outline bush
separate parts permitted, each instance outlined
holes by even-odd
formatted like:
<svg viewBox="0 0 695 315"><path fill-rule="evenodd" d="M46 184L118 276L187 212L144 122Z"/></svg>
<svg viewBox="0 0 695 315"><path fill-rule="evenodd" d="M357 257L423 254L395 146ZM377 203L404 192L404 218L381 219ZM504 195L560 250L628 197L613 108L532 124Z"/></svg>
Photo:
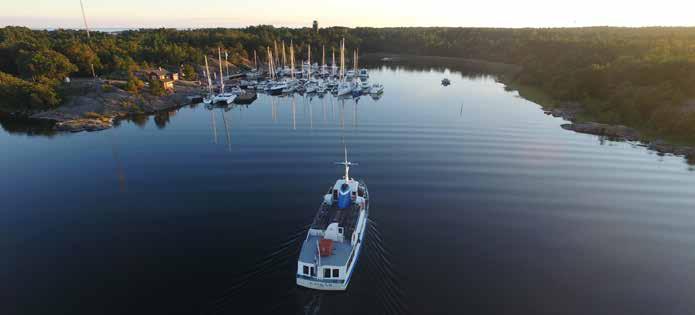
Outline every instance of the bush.
<svg viewBox="0 0 695 315"><path fill-rule="evenodd" d="M125 87L126 90L134 94L138 94L140 90L145 86L144 82L135 76L131 73Z"/></svg>
<svg viewBox="0 0 695 315"><path fill-rule="evenodd" d="M151 80L149 81L150 91L151 94L157 96L163 96L166 92L164 88L163 83L159 80L154 79L156 80Z"/></svg>
<svg viewBox="0 0 695 315"><path fill-rule="evenodd" d="M48 109L56 107L60 103L60 99L58 95L52 87L46 84L29 82L0 71L0 106L9 111L13 111L29 109Z"/></svg>

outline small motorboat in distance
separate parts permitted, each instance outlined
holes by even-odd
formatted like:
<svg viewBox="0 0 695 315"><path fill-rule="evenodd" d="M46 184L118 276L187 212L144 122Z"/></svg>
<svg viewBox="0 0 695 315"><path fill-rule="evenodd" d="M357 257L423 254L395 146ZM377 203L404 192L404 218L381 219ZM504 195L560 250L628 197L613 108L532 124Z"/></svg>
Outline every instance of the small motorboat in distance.
<svg viewBox="0 0 695 315"><path fill-rule="evenodd" d="M376 84L373 84L369 91L370 94L378 94L383 93L384 88L382 84L378 83L374 83Z"/></svg>
<svg viewBox="0 0 695 315"><path fill-rule="evenodd" d="M442 79L441 83L442 85L447 86L451 84L450 80L447 78L443 78L445 79Z"/></svg>
<svg viewBox="0 0 695 315"><path fill-rule="evenodd" d="M355 268L363 242L369 207L369 195L365 182L349 178L349 167L358 164L347 161L347 149L345 149L345 160L336 164L343 165L345 169L345 176L335 182L324 196L323 201L302 245L297 265L296 276L297 285L318 290L346 290Z"/></svg>

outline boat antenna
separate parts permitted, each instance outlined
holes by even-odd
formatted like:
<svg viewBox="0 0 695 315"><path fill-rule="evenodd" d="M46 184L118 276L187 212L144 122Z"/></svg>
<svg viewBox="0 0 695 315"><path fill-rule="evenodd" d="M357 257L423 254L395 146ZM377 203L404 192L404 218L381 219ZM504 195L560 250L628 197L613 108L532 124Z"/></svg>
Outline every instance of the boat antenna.
<svg viewBox="0 0 695 315"><path fill-rule="evenodd" d="M344 165L345 169L345 178L346 182L350 182L349 172L350 166L356 166L359 164L348 161L347 148L345 144L344 146L344 161L342 162L335 162L336 165Z"/></svg>

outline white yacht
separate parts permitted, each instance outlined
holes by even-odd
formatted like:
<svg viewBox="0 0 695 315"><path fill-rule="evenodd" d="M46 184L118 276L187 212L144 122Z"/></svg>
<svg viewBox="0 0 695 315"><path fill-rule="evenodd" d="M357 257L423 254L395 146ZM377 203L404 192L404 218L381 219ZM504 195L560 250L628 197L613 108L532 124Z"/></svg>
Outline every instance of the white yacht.
<svg viewBox="0 0 695 315"><path fill-rule="evenodd" d="M216 95L212 98L212 102L215 103L223 103L228 105L233 103L237 96L237 94L225 92Z"/></svg>
<svg viewBox="0 0 695 315"><path fill-rule="evenodd" d="M296 274L296 283L300 286L320 290L346 290L355 268L363 244L369 210L369 196L367 187L363 181L353 179L349 177L349 167L358 164L347 161L347 150L345 150L345 161L336 164L344 165L345 169L344 177L336 181L324 197L323 201L302 245L298 260Z"/></svg>
<svg viewBox="0 0 695 315"><path fill-rule="evenodd" d="M376 83L374 84L373 84L369 91L370 94L378 94L383 93L384 88L382 84Z"/></svg>
<svg viewBox="0 0 695 315"><path fill-rule="evenodd" d="M360 86L361 90L366 91L370 90L370 86L369 82L365 81L361 81L363 82L360 82Z"/></svg>
<svg viewBox="0 0 695 315"><path fill-rule="evenodd" d="M352 92L352 85L350 82L346 81L343 81L339 83L338 88L338 95L340 96L353 93Z"/></svg>
<svg viewBox="0 0 695 315"><path fill-rule="evenodd" d="M368 78L369 76L367 69L363 69L365 68L359 70L359 77L362 78Z"/></svg>
<svg viewBox="0 0 695 315"><path fill-rule="evenodd" d="M282 94L283 90L288 88L289 87L287 83L285 82L278 82L274 84L269 88L269 93L272 95Z"/></svg>

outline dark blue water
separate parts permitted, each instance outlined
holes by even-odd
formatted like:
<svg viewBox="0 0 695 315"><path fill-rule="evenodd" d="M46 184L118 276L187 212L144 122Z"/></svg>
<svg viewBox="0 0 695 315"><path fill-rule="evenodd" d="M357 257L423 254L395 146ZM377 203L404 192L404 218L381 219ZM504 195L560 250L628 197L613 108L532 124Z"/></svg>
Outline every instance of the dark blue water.
<svg viewBox="0 0 695 315"><path fill-rule="evenodd" d="M203 105L122 122L117 128L100 132L46 135L45 129L4 121L0 139L0 314L252 314L256 313L323 314L473 313L477 314L695 314L695 175L681 157L656 155L635 144L613 142L561 129L562 120L544 115L537 105L520 98L489 76L466 77L459 72L381 68L371 70L371 80L385 84L385 95L377 100L364 96L357 100L261 97L249 107L208 110ZM342 159L343 138L353 160L361 164L351 172L368 183L372 202L366 245L347 293L322 293L295 287L294 273L299 246L327 187L342 173L332 162ZM453 85L443 88L439 81L446 75Z"/></svg>

